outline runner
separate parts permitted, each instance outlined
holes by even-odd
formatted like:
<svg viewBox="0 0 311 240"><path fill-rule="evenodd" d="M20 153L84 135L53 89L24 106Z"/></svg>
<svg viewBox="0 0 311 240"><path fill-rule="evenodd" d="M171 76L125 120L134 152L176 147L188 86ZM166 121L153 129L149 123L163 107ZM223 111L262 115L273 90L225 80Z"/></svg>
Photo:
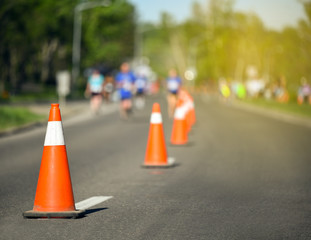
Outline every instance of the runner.
<svg viewBox="0 0 311 240"><path fill-rule="evenodd" d="M111 101L111 96L114 90L114 80L111 74L107 74L105 77L104 89L103 93L105 101L108 103L112 102Z"/></svg>
<svg viewBox="0 0 311 240"><path fill-rule="evenodd" d="M91 95L90 106L93 113L98 114L101 106L102 100L103 89L104 81L104 76L100 74L99 70L94 69L91 75L88 79L87 86L85 92L85 96L87 96Z"/></svg>
<svg viewBox="0 0 311 240"><path fill-rule="evenodd" d="M138 109L143 109L145 105L145 91L147 82L147 78L142 75L139 75L136 80L135 83L136 91L136 95L135 104Z"/></svg>
<svg viewBox="0 0 311 240"><path fill-rule="evenodd" d="M123 62L120 68L121 71L117 74L115 80L117 89L118 89L121 102L120 103L120 117L123 119L128 119L129 113L131 112L132 108L132 93L134 89L135 78L134 74L130 71L130 67L128 63L124 63Z"/></svg>
<svg viewBox="0 0 311 240"><path fill-rule="evenodd" d="M168 112L169 118L173 118L174 113L176 104L177 102L177 98L178 92L181 86L181 82L182 83L181 79L177 74L176 70L174 69L170 69L169 71L169 75L166 81L167 85L168 94L167 96L168 108Z"/></svg>

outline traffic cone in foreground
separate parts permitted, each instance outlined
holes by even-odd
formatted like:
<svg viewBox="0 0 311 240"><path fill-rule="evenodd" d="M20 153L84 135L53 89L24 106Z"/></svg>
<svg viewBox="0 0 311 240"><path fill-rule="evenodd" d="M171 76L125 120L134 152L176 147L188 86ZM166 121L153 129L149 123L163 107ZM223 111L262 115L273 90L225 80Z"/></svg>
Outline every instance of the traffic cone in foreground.
<svg viewBox="0 0 311 240"><path fill-rule="evenodd" d="M175 159L167 157L167 153L163 128L162 121L160 106L158 103L154 103L153 105L151 117L150 122L149 134L148 138L146 151L145 156L145 160L142 166L145 167L170 167L174 165Z"/></svg>
<svg viewBox="0 0 311 240"><path fill-rule="evenodd" d="M74 200L69 168L62 126L59 104L51 104L50 113L46 133L42 158L36 193L33 210L27 211L22 214L26 218L77 218L81 216L85 213L85 210L76 210Z"/></svg>
<svg viewBox="0 0 311 240"><path fill-rule="evenodd" d="M184 104L182 104L182 101L178 100L176 109L175 109L173 126L171 136L171 144L176 145L182 145L187 144L188 140L188 136L187 133L188 131L186 117L186 110L187 110Z"/></svg>

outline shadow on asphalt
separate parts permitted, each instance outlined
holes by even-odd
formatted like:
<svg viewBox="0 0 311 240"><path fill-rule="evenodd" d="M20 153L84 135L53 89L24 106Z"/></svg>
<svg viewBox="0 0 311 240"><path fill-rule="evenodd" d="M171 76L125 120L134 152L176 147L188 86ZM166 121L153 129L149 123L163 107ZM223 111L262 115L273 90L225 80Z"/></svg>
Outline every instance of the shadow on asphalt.
<svg viewBox="0 0 311 240"><path fill-rule="evenodd" d="M81 218L87 217L87 215L95 213L101 211L109 209L110 208L94 208L92 209L88 209L85 211L85 215Z"/></svg>

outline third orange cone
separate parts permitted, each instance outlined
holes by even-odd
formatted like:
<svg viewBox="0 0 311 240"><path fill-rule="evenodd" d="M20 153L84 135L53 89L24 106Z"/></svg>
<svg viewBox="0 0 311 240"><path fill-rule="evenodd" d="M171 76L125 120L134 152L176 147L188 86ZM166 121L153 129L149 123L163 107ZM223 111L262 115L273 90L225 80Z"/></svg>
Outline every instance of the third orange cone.
<svg viewBox="0 0 311 240"><path fill-rule="evenodd" d="M185 105L183 105L181 100L179 99L177 103L177 106L174 115L174 119L172 131L171 136L171 144L176 145L183 145L187 143L188 141L188 136L187 134L188 130L186 118L186 110Z"/></svg>

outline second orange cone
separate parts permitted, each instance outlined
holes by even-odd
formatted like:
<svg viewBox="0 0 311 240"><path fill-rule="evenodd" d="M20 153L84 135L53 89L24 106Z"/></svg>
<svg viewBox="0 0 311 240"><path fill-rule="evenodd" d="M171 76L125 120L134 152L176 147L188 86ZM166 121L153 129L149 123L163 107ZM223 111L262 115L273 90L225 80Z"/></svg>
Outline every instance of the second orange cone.
<svg viewBox="0 0 311 240"><path fill-rule="evenodd" d="M177 106L174 115L174 119L172 131L171 136L171 144L176 145L183 145L187 144L188 140L188 130L186 118L186 110L185 105L183 105L181 100L179 99L177 103Z"/></svg>
<svg viewBox="0 0 311 240"><path fill-rule="evenodd" d="M168 158L167 153L163 128L162 121L162 117L159 103L154 103L153 105L151 117L150 122L149 134L148 136L147 145L143 167L169 167L174 165L174 159Z"/></svg>

